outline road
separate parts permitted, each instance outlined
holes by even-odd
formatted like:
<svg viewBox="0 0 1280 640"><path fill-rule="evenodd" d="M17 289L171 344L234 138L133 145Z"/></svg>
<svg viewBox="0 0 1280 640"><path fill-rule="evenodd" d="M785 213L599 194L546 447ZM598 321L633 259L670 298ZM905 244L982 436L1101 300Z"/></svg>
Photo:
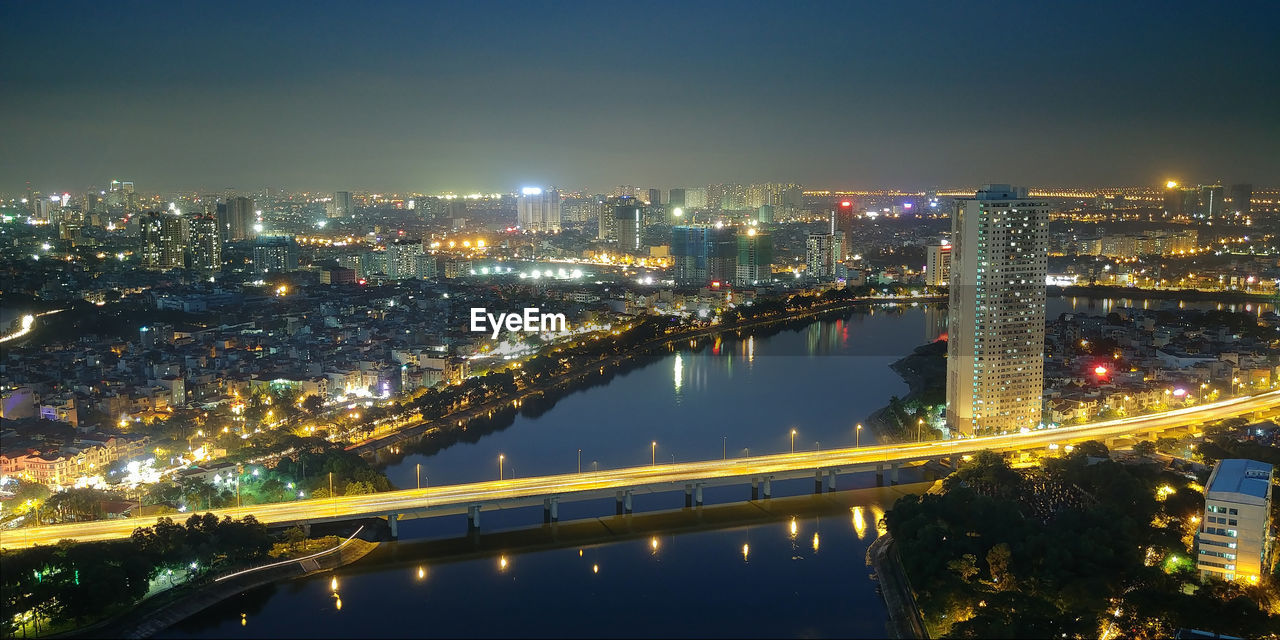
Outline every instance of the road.
<svg viewBox="0 0 1280 640"><path fill-rule="evenodd" d="M621 490L676 491L691 483L733 484L744 478L796 478L821 469L845 473L890 465L971 454L986 449L1001 451L1036 449L1069 442L1147 434L1171 428L1280 408L1280 390L1154 414L1074 426L1003 435L919 443L905 443L634 467L601 471L509 479L353 496L347 496L215 510L216 515L238 517L251 514L264 523L287 525L402 514L410 517L464 513L470 505L481 505L486 509L540 504L544 498L555 497L563 501L606 498ZM0 548L19 548L37 544L53 544L62 539L101 540L128 537L136 527L152 524L141 519L124 519L28 528L0 533Z"/></svg>

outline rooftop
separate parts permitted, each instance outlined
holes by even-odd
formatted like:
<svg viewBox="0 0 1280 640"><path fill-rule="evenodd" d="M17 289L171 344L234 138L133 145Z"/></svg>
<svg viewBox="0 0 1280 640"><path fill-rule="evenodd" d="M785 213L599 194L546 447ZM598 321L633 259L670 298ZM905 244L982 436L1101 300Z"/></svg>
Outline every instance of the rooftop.
<svg viewBox="0 0 1280 640"><path fill-rule="evenodd" d="M1214 472L1206 491L1213 492L1225 492L1242 494L1265 499L1273 470L1273 466L1258 461L1243 459L1223 459L1218 465Z"/></svg>

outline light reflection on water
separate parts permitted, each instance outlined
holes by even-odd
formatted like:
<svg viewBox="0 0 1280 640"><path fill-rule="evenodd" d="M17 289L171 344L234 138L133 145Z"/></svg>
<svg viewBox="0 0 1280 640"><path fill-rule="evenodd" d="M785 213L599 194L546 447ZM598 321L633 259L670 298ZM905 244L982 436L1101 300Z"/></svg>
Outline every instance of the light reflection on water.
<svg viewBox="0 0 1280 640"><path fill-rule="evenodd" d="M836 505L820 514L784 515L763 524L681 534L659 533L611 542L524 553L513 551L453 562L408 561L374 562L372 570L360 567L374 556L337 572L247 592L161 633L158 637L446 637L469 636L552 637L721 636L750 637L799 636L884 637L885 610L865 563L866 549L876 535L861 514L883 513L885 505L874 502L848 507Z"/></svg>

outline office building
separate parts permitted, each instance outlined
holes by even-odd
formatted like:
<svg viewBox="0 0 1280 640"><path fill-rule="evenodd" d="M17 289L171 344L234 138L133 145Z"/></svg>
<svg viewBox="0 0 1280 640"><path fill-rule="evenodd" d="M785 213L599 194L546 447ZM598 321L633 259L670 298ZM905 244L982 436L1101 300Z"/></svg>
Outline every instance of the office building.
<svg viewBox="0 0 1280 640"><path fill-rule="evenodd" d="M141 266L146 269L157 270L164 270L185 268L185 252L190 233L187 219L178 213L160 213L152 212L143 215L139 221L139 228L142 242L141 257Z"/></svg>
<svg viewBox="0 0 1280 640"><path fill-rule="evenodd" d="M1271 535L1271 517L1273 465L1246 459L1223 459L1212 471L1205 490L1205 510L1197 536L1197 567L1203 576L1257 583L1270 566L1269 561L1275 542Z"/></svg>
<svg viewBox="0 0 1280 640"><path fill-rule="evenodd" d="M523 231L542 232L559 232L561 228L561 213L562 203L560 193L555 190L546 190L536 187L525 187L517 200L518 225Z"/></svg>
<svg viewBox="0 0 1280 640"><path fill-rule="evenodd" d="M1251 184L1232 184L1229 190L1229 203L1228 210L1233 216L1244 217L1251 215L1251 207L1252 193L1253 189Z"/></svg>
<svg viewBox="0 0 1280 640"><path fill-rule="evenodd" d="M635 254L640 252L642 244L643 226L642 209L636 198L624 197L619 197L613 207L615 226L620 251Z"/></svg>
<svg viewBox="0 0 1280 640"><path fill-rule="evenodd" d="M250 198L241 196L228 198L221 210L223 217L219 222L224 234L223 239L227 241L239 241L253 238L255 234L254 227L256 220L254 201Z"/></svg>
<svg viewBox="0 0 1280 640"><path fill-rule="evenodd" d="M332 200L326 205L326 215L330 218L347 218L352 217L354 213L351 192L347 191L339 191L334 193Z"/></svg>
<svg viewBox="0 0 1280 640"><path fill-rule="evenodd" d="M754 286L772 280L773 245L772 238L769 234L750 227L744 232L736 233L736 246L737 246L734 277L732 281L735 286L744 287Z"/></svg>
<svg viewBox="0 0 1280 640"><path fill-rule="evenodd" d="M945 239L940 244L928 245L926 249L926 258L925 281L928 286L949 286L949 282L951 270L951 255L952 247Z"/></svg>
<svg viewBox="0 0 1280 640"><path fill-rule="evenodd" d="M947 422L952 429L964 435L1011 431L1038 426L1042 410L1049 205L1045 202L1026 198L1026 189L1002 185L985 185L973 198L957 199L953 209L947 372Z"/></svg>
<svg viewBox="0 0 1280 640"><path fill-rule="evenodd" d="M194 218L190 225L190 237L191 269L208 273L215 273L220 271L222 267L222 236L215 216L205 215Z"/></svg>
<svg viewBox="0 0 1280 640"><path fill-rule="evenodd" d="M662 204L661 199L661 190L654 188L650 188L648 191L648 201L649 205L658 205Z"/></svg>
<svg viewBox="0 0 1280 640"><path fill-rule="evenodd" d="M293 236L270 236L264 235L256 238L253 250L253 270L257 273L271 273L295 270L298 266L298 247Z"/></svg>

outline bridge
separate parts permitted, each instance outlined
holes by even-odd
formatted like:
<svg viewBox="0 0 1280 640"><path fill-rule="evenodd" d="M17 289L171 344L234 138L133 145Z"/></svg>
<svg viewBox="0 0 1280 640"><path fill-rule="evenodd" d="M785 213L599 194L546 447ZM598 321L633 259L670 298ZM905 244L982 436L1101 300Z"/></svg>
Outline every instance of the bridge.
<svg viewBox="0 0 1280 640"><path fill-rule="evenodd" d="M954 469L961 457L985 450L1001 452L1036 449L1090 440L1113 441L1120 438L1146 438L1165 431L1216 420L1280 409L1280 390L1163 412L1081 425L990 436L915 443L903 443L623 468L619 469L482 482L213 510L216 515L237 518L250 515L272 526L306 525L371 517L387 518L395 537L398 519L467 514L470 528L479 528L481 511L542 505L546 522L557 522L559 503L615 498L617 514L632 512L636 494L653 494L684 490L686 506L701 505L704 487L751 484L751 499L771 497L773 481L813 477L816 491L834 488L837 475L875 470L895 483L900 466L946 459ZM144 523L137 519L121 519L35 527L0 533L0 548L18 548L70 539L88 541L125 538Z"/></svg>

